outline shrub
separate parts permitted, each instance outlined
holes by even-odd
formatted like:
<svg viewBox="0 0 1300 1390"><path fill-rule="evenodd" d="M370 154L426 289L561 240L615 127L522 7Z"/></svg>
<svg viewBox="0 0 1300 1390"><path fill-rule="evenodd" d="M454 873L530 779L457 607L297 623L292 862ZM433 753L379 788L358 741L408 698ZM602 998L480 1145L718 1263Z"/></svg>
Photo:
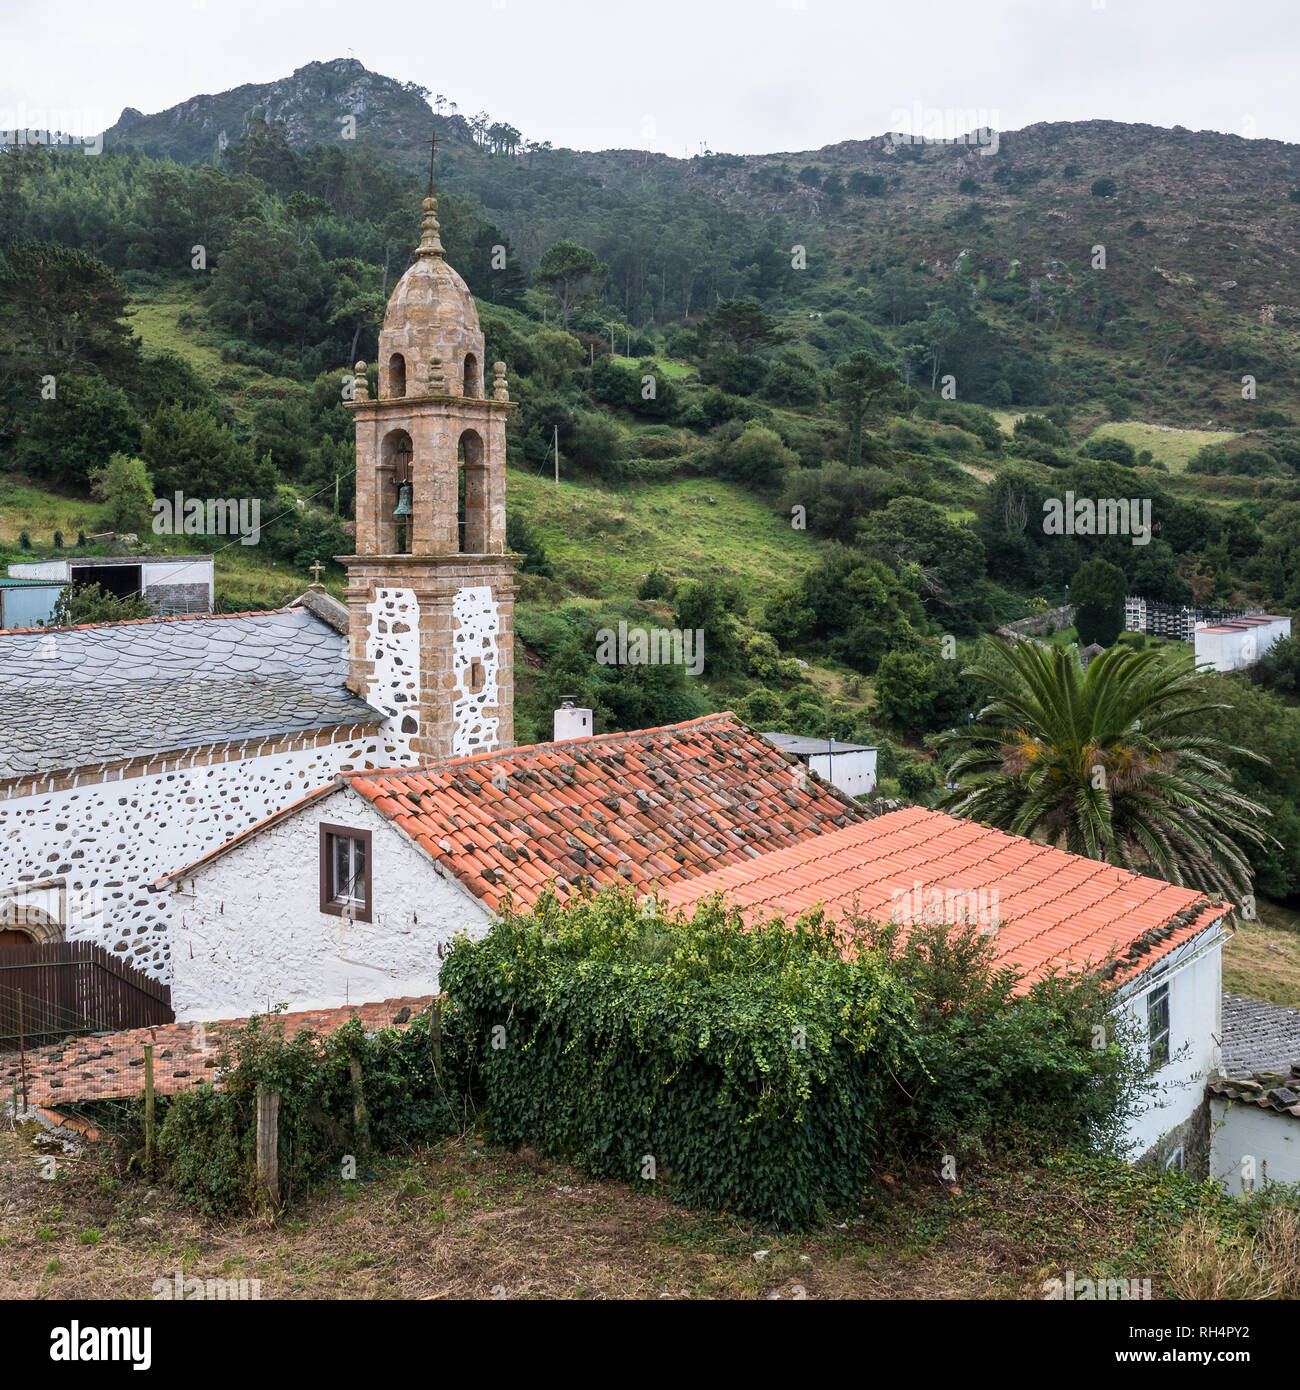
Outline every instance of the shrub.
<svg viewBox="0 0 1300 1390"><path fill-rule="evenodd" d="M645 576L637 588L636 595L638 599L649 601L671 598L673 589L672 580L655 564Z"/></svg>
<svg viewBox="0 0 1300 1390"><path fill-rule="evenodd" d="M740 915L715 900L701 906L692 919L645 916L632 894L613 890L563 907L549 894L529 914L509 913L487 938L458 941L442 970L442 981L464 1017L493 1138L506 1145L532 1144L546 1154L576 1159L594 1173L637 1183L656 1180L685 1202L799 1229L813 1223L823 1206L856 1202L883 1137L879 1131L891 1069L897 1070L913 1007L898 983L873 960L844 961L835 932L813 920L789 930L778 921L746 929Z"/></svg>
<svg viewBox="0 0 1300 1390"><path fill-rule="evenodd" d="M649 913L629 890L613 889L561 905L548 893L527 913L511 912L482 940L459 939L442 970L442 980L462 1020L490 1134L499 1142L577 1161L596 1175L661 1183L679 1200L786 1227L808 1227L829 1209L857 1202L874 1166L942 1151L967 1156L1013 1141L1026 1150L1112 1139L1138 1083L1127 1036L1095 1048L1095 1022L1109 1019L1097 983L1084 978L1036 985L1018 1000L1013 972L994 968L991 941L972 923L957 929L928 919L901 930L857 918L832 927L816 912L791 923L744 917L714 896L690 916ZM848 931L859 948L844 959Z"/></svg>
<svg viewBox="0 0 1300 1390"><path fill-rule="evenodd" d="M360 1165L370 1153L431 1141L458 1132L463 1123L466 1088L463 1036L455 1010L442 1009L436 1033L431 1010L419 1015L404 1031L390 1027L369 1035L355 1019L324 1039L307 1030L287 1040L275 1017L255 1017L228 1037L230 1066L220 1093L203 1086L169 1100L159 1132L158 1146L166 1177L184 1199L211 1215L224 1215L247 1207L253 1198L257 1090L264 1086L280 1093L279 1172L282 1200L287 1204L327 1173L337 1173L342 1156L351 1153ZM359 1086L353 1079L354 1063L359 1069Z"/></svg>

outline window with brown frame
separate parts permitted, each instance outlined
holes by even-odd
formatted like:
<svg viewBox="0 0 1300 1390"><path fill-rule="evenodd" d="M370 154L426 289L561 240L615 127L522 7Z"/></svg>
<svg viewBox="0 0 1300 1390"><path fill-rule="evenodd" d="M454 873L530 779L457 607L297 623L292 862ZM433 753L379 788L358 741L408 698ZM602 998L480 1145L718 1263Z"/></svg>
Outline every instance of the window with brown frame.
<svg viewBox="0 0 1300 1390"><path fill-rule="evenodd" d="M352 827L322 823L320 827L320 912L364 922L372 921L372 875L371 832Z"/></svg>

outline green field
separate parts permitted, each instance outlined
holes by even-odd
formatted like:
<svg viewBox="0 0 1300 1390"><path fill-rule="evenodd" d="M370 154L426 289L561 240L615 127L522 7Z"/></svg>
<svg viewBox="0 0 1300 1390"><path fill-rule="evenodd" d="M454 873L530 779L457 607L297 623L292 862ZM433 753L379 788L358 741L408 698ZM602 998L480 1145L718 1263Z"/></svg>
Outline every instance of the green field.
<svg viewBox="0 0 1300 1390"><path fill-rule="evenodd" d="M1132 446L1135 451L1150 450L1155 460L1164 464L1172 474L1186 471L1189 460L1202 448L1210 444L1223 444L1239 436L1231 431L1196 429L1181 429L1136 421L1106 422L1095 430L1088 439L1095 439L1104 436L1119 438Z"/></svg>
<svg viewBox="0 0 1300 1390"><path fill-rule="evenodd" d="M587 596L610 600L634 593L642 577L656 565L674 579L729 578L740 582L752 616L780 588L788 585L817 561L817 543L809 533L796 531L782 515L741 486L714 479L687 479L617 492L593 485L562 482L557 486L547 473L511 468L507 474L507 505L521 504L566 584Z"/></svg>

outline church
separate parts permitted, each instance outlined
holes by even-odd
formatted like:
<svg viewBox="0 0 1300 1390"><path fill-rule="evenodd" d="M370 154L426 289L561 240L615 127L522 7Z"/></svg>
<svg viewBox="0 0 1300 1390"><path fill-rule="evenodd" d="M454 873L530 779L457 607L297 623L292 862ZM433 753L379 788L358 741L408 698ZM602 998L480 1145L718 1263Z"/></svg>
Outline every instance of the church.
<svg viewBox="0 0 1300 1390"><path fill-rule="evenodd" d="M161 982L172 977L171 900L149 885L342 775L512 747L513 740L513 593L515 564L505 542L505 425L510 406L504 363L485 376L485 344L472 294L445 257L431 188L413 263L394 288L380 332L377 399L368 398L365 363L357 364L352 410L356 424L356 554L340 558L348 571L347 608L315 588L279 611L147 619L69 628L0 630L0 946L89 939Z"/></svg>

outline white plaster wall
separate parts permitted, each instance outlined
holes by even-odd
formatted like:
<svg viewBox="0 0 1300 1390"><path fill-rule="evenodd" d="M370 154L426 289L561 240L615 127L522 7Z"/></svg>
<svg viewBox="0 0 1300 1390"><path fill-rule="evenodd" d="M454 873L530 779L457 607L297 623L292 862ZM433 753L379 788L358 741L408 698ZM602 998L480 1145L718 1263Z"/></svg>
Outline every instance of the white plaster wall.
<svg viewBox="0 0 1300 1390"><path fill-rule="evenodd" d="M1261 1188L1267 1180L1289 1184L1300 1183L1300 1119L1254 1105L1211 1096L1211 1139L1210 1174L1234 1196ZM1254 1174L1253 1181L1247 1178L1252 1159Z"/></svg>
<svg viewBox="0 0 1300 1390"><path fill-rule="evenodd" d="M1291 635L1291 619L1280 618L1272 623L1241 631L1218 633L1210 631L1204 626L1198 626L1194 633L1194 650L1196 663L1210 663L1217 672L1229 672L1245 668L1259 659L1278 641Z"/></svg>
<svg viewBox="0 0 1300 1390"><path fill-rule="evenodd" d="M1131 1157L1137 1159L1168 1133L1189 1118L1204 1099L1205 1085L1219 1064L1221 989L1221 942L1194 958L1205 941L1189 941L1162 964L1168 967L1158 975L1143 976L1134 992L1127 993L1119 1009L1135 1021L1145 1040L1147 1023L1146 1009L1148 992L1168 979L1170 986L1170 1061L1155 1074L1160 1089L1151 1096L1141 1113L1130 1119L1125 1135Z"/></svg>
<svg viewBox="0 0 1300 1390"><path fill-rule="evenodd" d="M89 778L78 788L0 801L0 890L53 879L65 880L67 904L66 938L93 940L161 979L169 979L168 899L147 889L158 877L194 861L247 828L329 782L339 771L393 766L408 756L389 736L377 736L197 768L178 767L163 774L98 782Z"/></svg>
<svg viewBox="0 0 1300 1390"><path fill-rule="evenodd" d="M875 789L877 752L873 749L842 753L810 755L809 767L851 797L868 793Z"/></svg>
<svg viewBox="0 0 1300 1390"><path fill-rule="evenodd" d="M141 588L146 590L156 585L192 584L207 583L209 603L214 600L214 561L209 559L193 561L157 561L142 564Z"/></svg>
<svg viewBox="0 0 1300 1390"><path fill-rule="evenodd" d="M48 561L44 562L19 562L8 564L8 575L12 578L37 578L66 580L70 579L70 567L68 561Z"/></svg>
<svg viewBox="0 0 1300 1390"><path fill-rule="evenodd" d="M485 717L482 710L498 705L498 688L500 615L490 586L472 586L459 589L453 602L454 632L453 672L455 678L453 756L491 750L498 745L499 720L495 717ZM475 659L482 663L483 684L477 693L470 689L470 673Z"/></svg>
<svg viewBox="0 0 1300 1390"><path fill-rule="evenodd" d="M174 925L173 1006L179 1020L207 1020L242 1015L286 1002L293 1011L436 992L441 961L458 930L484 935L491 919L488 909L452 878L444 878L412 842L355 792L343 788L281 820L199 870L171 893ZM353 922L319 910L319 827L323 821L371 831L372 922Z"/></svg>
<svg viewBox="0 0 1300 1390"><path fill-rule="evenodd" d="M418 601L413 590L405 588L379 588L367 608L366 660L373 663L373 674L365 693L366 702L389 717L388 727L401 747L400 764L411 763L410 742L419 733L419 628L420 614Z"/></svg>

